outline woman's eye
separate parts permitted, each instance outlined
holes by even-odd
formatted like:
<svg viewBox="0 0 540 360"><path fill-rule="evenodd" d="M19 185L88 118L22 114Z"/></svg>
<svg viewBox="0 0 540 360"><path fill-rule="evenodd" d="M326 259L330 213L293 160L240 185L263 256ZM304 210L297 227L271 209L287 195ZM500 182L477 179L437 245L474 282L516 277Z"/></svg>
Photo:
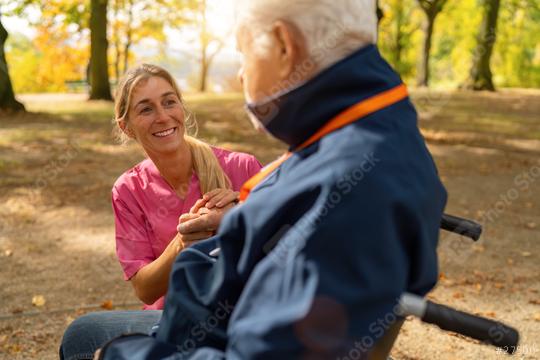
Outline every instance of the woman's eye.
<svg viewBox="0 0 540 360"><path fill-rule="evenodd" d="M145 114L151 112L152 109L150 107L146 107L140 110L140 114Z"/></svg>
<svg viewBox="0 0 540 360"><path fill-rule="evenodd" d="M176 100L173 99L169 99L165 101L165 106L172 106L176 104Z"/></svg>

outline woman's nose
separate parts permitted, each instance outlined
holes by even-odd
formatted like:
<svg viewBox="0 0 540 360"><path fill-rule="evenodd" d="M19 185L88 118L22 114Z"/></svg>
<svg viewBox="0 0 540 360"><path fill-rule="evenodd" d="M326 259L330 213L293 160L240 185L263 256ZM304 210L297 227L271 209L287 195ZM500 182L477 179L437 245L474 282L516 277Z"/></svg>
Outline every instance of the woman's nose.
<svg viewBox="0 0 540 360"><path fill-rule="evenodd" d="M165 109L164 109L161 105L156 108L156 119L154 119L158 122L164 122L168 120L168 115Z"/></svg>

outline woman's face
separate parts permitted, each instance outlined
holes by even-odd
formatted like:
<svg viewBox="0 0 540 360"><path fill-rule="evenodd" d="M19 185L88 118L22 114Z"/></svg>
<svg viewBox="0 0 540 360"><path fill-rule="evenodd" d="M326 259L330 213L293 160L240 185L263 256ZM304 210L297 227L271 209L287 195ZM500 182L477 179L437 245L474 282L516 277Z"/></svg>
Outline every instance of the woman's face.
<svg viewBox="0 0 540 360"><path fill-rule="evenodd" d="M155 76L143 81L133 89L128 115L129 121L129 129L134 137L142 146L147 154L162 154L177 151L184 140L184 111L181 103L172 86L165 79Z"/></svg>

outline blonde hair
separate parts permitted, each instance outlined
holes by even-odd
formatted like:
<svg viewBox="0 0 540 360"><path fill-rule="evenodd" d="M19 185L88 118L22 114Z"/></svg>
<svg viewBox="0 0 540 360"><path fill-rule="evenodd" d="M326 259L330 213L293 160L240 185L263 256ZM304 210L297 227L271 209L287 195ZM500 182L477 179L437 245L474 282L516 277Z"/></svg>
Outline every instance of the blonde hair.
<svg viewBox="0 0 540 360"><path fill-rule="evenodd" d="M116 91L115 102L115 136L120 143L124 144L130 140L129 138L120 127L120 122L123 120L128 128L129 124L129 120L128 115L133 91L139 85L152 77L159 77L167 81L172 87L180 102L186 116L185 121L185 129L184 138L189 147L191 153L194 170L199 179L201 193L204 194L212 190L219 188L231 189L231 181L221 167L219 162L212 149L208 144L187 134L188 130L195 129L194 133L196 133L196 122L186 108L180 91L174 79L168 71L156 65L148 64L143 64L127 71L119 83Z"/></svg>

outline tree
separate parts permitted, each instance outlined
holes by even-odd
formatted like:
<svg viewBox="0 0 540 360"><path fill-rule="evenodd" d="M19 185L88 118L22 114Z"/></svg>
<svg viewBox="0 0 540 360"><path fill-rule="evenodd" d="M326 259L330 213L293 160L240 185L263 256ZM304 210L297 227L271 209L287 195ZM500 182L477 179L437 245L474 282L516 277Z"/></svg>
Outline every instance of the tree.
<svg viewBox="0 0 540 360"><path fill-rule="evenodd" d="M420 67L418 74L418 86L428 86L430 75L429 66L430 54L432 46L432 39L434 31L435 21L438 14L442 11L447 0L417 0L419 4L426 16L427 20L425 23L424 29L425 35Z"/></svg>
<svg viewBox="0 0 540 360"><path fill-rule="evenodd" d="M211 33L208 28L207 15L207 0L200 0L199 8L200 26L199 36L201 56L200 57L200 73L198 90L204 93L207 89L207 80L210 67L215 57L224 46L224 41ZM214 51L210 51L210 45L215 44Z"/></svg>
<svg viewBox="0 0 540 360"><path fill-rule="evenodd" d="M383 41L385 42L384 47L387 53L389 60L397 71L403 75L411 71L413 67L405 60L405 54L408 48L414 47L412 39L414 33L420 29L420 27L414 18L413 13L415 9L411 1L405 0L391 0L386 2L388 15L384 32L385 32Z"/></svg>
<svg viewBox="0 0 540 360"><path fill-rule="evenodd" d="M12 85L10 77L4 48L5 43L8 37L8 32L4 27L1 21L1 16L0 19L0 110L25 111L24 105L17 101L14 94Z"/></svg>
<svg viewBox="0 0 540 360"><path fill-rule="evenodd" d="M90 71L91 87L90 100L112 100L109 81L107 51L108 51L107 28L107 0L91 0L90 28L91 36L91 44Z"/></svg>
<svg viewBox="0 0 540 360"><path fill-rule="evenodd" d="M500 5L500 0L484 0L484 16L479 33L477 46L474 57L469 79L465 85L466 88L473 90L483 90L496 91L492 79L492 73L490 64L497 33L497 27Z"/></svg>
<svg viewBox="0 0 540 360"><path fill-rule="evenodd" d="M376 10L378 22L380 23L380 22L384 17L384 13L381 7L380 8L379 0L377 0L376 3Z"/></svg>

